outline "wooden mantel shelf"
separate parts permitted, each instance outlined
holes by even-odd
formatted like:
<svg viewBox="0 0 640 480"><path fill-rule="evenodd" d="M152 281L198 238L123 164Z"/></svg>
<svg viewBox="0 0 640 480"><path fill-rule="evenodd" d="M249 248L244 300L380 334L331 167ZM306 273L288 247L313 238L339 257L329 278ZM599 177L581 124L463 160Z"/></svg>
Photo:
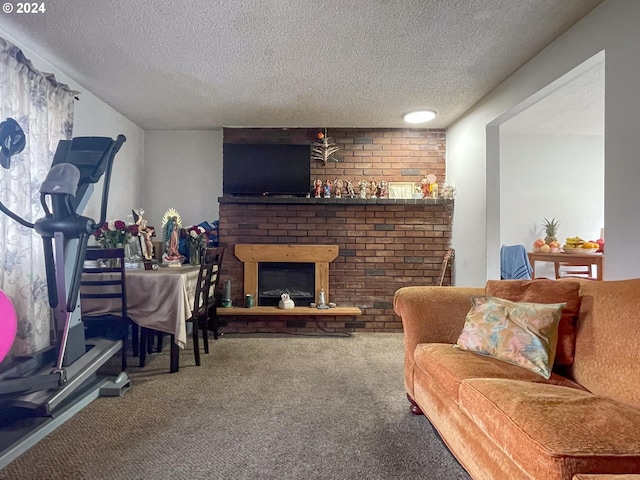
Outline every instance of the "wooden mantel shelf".
<svg viewBox="0 0 640 480"><path fill-rule="evenodd" d="M366 199L341 197L343 198L315 198L295 197L261 196L225 196L217 198L220 204L286 204L309 205L317 205L321 206L326 205L453 205L455 200L442 198L434 199L429 198L411 199L370 198Z"/></svg>
<svg viewBox="0 0 640 480"><path fill-rule="evenodd" d="M260 315L269 316L351 316L358 316L362 314L361 308L356 307L337 307L325 309L321 309L309 307L295 307L291 309L282 309L272 306L257 306L252 308L232 307L229 308L217 307L217 316L262 316Z"/></svg>
<svg viewBox="0 0 640 480"><path fill-rule="evenodd" d="M235 254L238 259L244 262L308 262L312 263L325 262L331 262L338 256L339 250L338 246L334 245L274 244L235 244Z"/></svg>

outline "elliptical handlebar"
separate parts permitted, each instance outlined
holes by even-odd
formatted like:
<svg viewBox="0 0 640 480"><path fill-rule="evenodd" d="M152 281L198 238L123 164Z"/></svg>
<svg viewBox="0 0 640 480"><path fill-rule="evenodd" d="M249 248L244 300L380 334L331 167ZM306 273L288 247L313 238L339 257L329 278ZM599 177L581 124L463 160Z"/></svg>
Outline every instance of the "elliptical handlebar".
<svg viewBox="0 0 640 480"><path fill-rule="evenodd" d="M35 228L41 235L53 237L53 230L63 231L66 238L76 238L84 232L91 234L106 221L108 197L114 158L126 140L125 135L119 134L115 140L107 137L77 137L71 140L61 140L58 145L46 183L52 173L57 181L64 181L59 172L64 171L77 181L77 190L62 192L51 189L41 192L41 202L46 216L32 223L11 210L0 201L0 210L16 222L28 228ZM22 152L26 144L24 133L18 123L12 118L8 118L0 124L0 166L9 169L12 155ZM99 222L85 217L88 222L85 228L78 227L78 218L74 220L70 217L77 217L76 208L89 183L95 183L104 175ZM44 199L47 194L51 195L54 201L67 215L63 215L50 212ZM69 163L79 169L79 180L71 170L55 169L62 163ZM64 222L66 216L69 222L75 223L75 226L68 224L60 228ZM54 225L46 225L53 221L52 216L57 218Z"/></svg>
<svg viewBox="0 0 640 480"><path fill-rule="evenodd" d="M106 221L108 196L113 163L113 159L120 149L122 145L126 140L125 135L119 134L111 149L111 156L104 178L102 195L101 208L99 222L93 225L94 231Z"/></svg>

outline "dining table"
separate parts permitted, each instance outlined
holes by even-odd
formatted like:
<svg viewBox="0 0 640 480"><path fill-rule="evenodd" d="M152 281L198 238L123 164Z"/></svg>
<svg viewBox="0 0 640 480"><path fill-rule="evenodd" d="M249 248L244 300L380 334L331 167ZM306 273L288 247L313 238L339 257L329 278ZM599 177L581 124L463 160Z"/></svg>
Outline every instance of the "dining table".
<svg viewBox="0 0 640 480"><path fill-rule="evenodd" d="M603 280L603 273L604 253L577 253L555 252L528 252L527 255L532 268L532 278L536 278L535 273L535 262L548 262L553 263L557 279L560 264L572 266L596 265L596 280Z"/></svg>
<svg viewBox="0 0 640 480"><path fill-rule="evenodd" d="M172 335L170 371L175 373L179 368L179 349L184 349L187 341L186 320L191 316L199 270L199 266L184 265L179 267L172 267L160 266L156 269L146 270L142 268L127 268L125 272L128 316L141 327L166 333ZM119 311L118 299L83 299L81 303L82 315L102 315Z"/></svg>

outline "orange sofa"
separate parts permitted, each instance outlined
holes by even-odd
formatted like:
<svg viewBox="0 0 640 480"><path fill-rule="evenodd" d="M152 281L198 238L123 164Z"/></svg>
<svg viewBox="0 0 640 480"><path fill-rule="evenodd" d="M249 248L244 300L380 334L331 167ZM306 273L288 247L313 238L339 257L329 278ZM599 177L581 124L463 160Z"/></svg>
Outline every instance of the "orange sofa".
<svg viewBox="0 0 640 480"><path fill-rule="evenodd" d="M402 319L405 338L404 381L413 414L426 415L456 458L474 479L499 480L533 479L538 480L615 480L640 479L640 462L640 279L618 281L580 281L574 287L574 294L579 300L579 311L575 317L572 364L555 370L549 379L518 366L490 357L452 347L458 339L471 305L470 296L486 294L485 288L444 287L403 287L394 296L394 310ZM564 281L545 280L553 288Z"/></svg>

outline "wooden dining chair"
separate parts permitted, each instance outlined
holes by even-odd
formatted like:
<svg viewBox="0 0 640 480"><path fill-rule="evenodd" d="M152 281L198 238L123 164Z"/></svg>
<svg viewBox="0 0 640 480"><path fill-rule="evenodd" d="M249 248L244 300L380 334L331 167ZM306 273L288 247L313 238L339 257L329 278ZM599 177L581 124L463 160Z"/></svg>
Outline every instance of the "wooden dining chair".
<svg viewBox="0 0 640 480"><path fill-rule="evenodd" d="M218 283L222 266L222 259L224 255L224 247L213 247L203 249L200 264L200 270L198 277L191 316L187 321L193 324L192 332L193 344L193 349L196 361L196 365L200 365L200 347L198 337L198 331L202 330L202 340L204 348L204 353L209 353L209 338L208 331L209 327L210 309L215 302L215 289ZM217 333L214 332L214 338L217 338Z"/></svg>
<svg viewBox="0 0 640 480"><path fill-rule="evenodd" d="M215 292L219 281L225 247L212 247L204 248L202 252L195 292L192 302L191 316L184 321L192 324L192 334L194 353L196 365L200 366L199 330L202 330L204 353L209 354L208 330L213 328L214 339L218 339L217 326L217 320L215 308ZM154 331L143 327L140 339L140 348L141 368L145 365L146 354L152 352ZM161 353L164 334L160 332L155 332L158 337L157 351ZM172 344L175 340L174 336L170 335Z"/></svg>
<svg viewBox="0 0 640 480"><path fill-rule="evenodd" d="M127 306L124 248L87 248L80 286L80 299L99 299L106 302L113 301L113 313L98 315L81 315L89 338L96 335L118 338L122 338L122 370L127 369L127 357L129 330L129 326L133 325L133 341L135 354L138 332L137 325L128 317Z"/></svg>
<svg viewBox="0 0 640 480"><path fill-rule="evenodd" d="M569 264L565 263L559 262L555 264L555 273L556 279L567 277L579 277L591 279L595 279L593 272L593 265L590 264L584 265Z"/></svg>
<svg viewBox="0 0 640 480"><path fill-rule="evenodd" d="M207 326L203 331L205 349L205 353L208 353L208 336L207 331L210 330L213 332L214 340L217 340L219 336L218 331L217 300L215 296L217 289L219 285L222 266L225 249L224 247L217 247L215 248L210 248L210 253L214 258L215 265L211 281L209 299Z"/></svg>
<svg viewBox="0 0 640 480"><path fill-rule="evenodd" d="M215 247L211 248L205 248L201 257L200 267L193 301L191 315L185 322L192 323L192 336L195 361L197 366L201 365L199 341L199 331L203 331L203 341L205 353L209 353L208 337L207 333L209 316L209 309L211 305L213 294L211 290L212 281L218 282L220 269L224 252L224 247Z"/></svg>

